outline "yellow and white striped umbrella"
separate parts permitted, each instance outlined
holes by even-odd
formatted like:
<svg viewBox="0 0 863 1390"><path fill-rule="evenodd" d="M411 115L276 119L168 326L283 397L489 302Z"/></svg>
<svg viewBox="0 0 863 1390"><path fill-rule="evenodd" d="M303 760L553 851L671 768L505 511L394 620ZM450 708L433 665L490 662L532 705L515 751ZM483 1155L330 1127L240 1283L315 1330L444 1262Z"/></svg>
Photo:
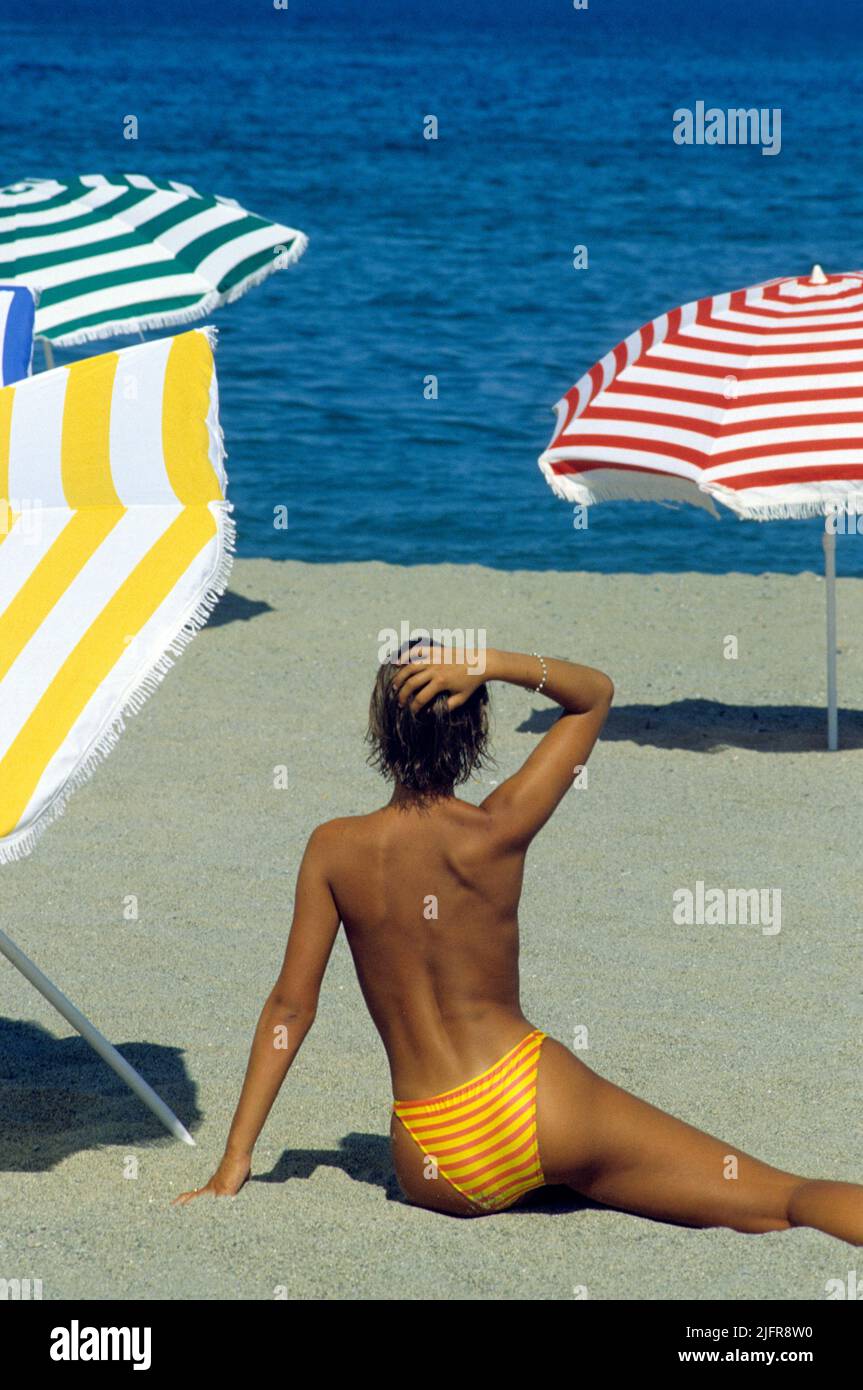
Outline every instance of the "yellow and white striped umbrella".
<svg viewBox="0 0 863 1390"><path fill-rule="evenodd" d="M62 808L71 789L84 780L116 741L127 714L138 708L173 663L172 658L205 622L227 581L234 549L213 356L214 330L203 329L75 362L0 390L0 863L23 857Z"/></svg>

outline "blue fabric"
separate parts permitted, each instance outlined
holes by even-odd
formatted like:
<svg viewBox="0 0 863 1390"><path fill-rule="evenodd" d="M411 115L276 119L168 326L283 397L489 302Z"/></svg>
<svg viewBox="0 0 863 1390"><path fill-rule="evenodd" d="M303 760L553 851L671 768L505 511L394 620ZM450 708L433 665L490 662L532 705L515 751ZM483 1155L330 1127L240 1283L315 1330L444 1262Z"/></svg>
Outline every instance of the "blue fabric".
<svg viewBox="0 0 863 1390"><path fill-rule="evenodd" d="M0 330L2 334L2 344L0 348L0 387L16 382L31 374L32 362L35 309L33 294L24 286L0 285Z"/></svg>

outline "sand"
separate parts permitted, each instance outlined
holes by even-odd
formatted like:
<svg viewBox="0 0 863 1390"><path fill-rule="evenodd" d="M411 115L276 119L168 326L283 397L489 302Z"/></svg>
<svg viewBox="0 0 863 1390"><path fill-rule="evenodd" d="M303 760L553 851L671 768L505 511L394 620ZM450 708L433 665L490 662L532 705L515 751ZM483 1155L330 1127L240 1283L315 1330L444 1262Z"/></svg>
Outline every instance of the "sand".
<svg viewBox="0 0 863 1390"><path fill-rule="evenodd" d="M839 581L841 752L824 752L824 583L816 576L614 576L494 571L472 567L321 566L240 560L220 609L29 860L0 871L4 927L150 1080L197 1136L196 1151L171 1140L13 968L0 961L0 1277L41 1279L44 1299L411 1299L570 1299L583 1287L590 1299L824 1299L826 1282L855 1268L854 1249L810 1230L755 1237L674 1227L583 1205L556 1189L533 1195L525 1209L467 1223L420 1211L402 1202L390 1170L388 1069L340 936L323 987L319 1013L256 1150L255 1178L238 1200L171 1209L172 1196L207 1179L222 1150L258 1012L278 970L290 921L295 871L308 833L323 818L367 810L385 798L361 742L380 629L401 624L486 629L489 644L567 656L606 668L618 687L615 707L583 788L573 791L529 852L522 909L523 1006L529 1019L569 1045L587 1027L586 1062L617 1083L769 1162L815 1176L863 1180L859 1095L861 971L859 809L863 759L863 583ZM673 893L701 881L709 886L781 889L782 926L674 924ZM465 792L475 800L520 763L547 724L553 707L538 695L494 687L496 764ZM722 655L727 637L738 638L737 659ZM287 789L273 786L276 768L287 768Z"/></svg>

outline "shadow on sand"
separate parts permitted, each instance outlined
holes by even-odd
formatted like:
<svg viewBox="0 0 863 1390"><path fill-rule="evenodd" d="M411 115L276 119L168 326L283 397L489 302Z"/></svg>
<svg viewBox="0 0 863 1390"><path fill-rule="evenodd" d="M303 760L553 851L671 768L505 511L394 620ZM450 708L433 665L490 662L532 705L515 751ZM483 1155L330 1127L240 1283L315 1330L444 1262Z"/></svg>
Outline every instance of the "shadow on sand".
<svg viewBox="0 0 863 1390"><path fill-rule="evenodd" d="M160 1140L177 1143L80 1036L57 1038L37 1023L0 1019L0 1171L41 1172L49 1170L73 1152L113 1145L134 1147ZM202 1118L196 1104L196 1086L187 1075L181 1049L140 1042L117 1044L118 1051L136 1068L192 1132Z"/></svg>
<svg viewBox="0 0 863 1390"><path fill-rule="evenodd" d="M253 1174L251 1182L282 1183L307 1180L321 1167L336 1168L354 1181L382 1189L388 1200L410 1205L402 1193L393 1170L389 1136L364 1133L351 1133L342 1138L338 1149L285 1150L268 1174ZM522 1212L539 1211L553 1215L588 1209L600 1209L596 1203L581 1197L566 1187L549 1186L529 1192L517 1205L501 1215L515 1215Z"/></svg>
<svg viewBox="0 0 863 1390"><path fill-rule="evenodd" d="M710 753L733 747L762 752L793 752L826 751L826 710L807 706L757 705L729 705L716 701L691 698L660 705L637 704L613 706L602 735L603 741L627 741L668 750L677 749ZM839 709L839 748L843 750L863 747L863 710ZM518 732L544 733L553 725L560 713L555 709L534 710L517 728Z"/></svg>
<svg viewBox="0 0 863 1390"><path fill-rule="evenodd" d="M264 613L275 611L269 603L263 600L251 599L229 590L220 599L206 625L209 629L238 621L247 622Z"/></svg>

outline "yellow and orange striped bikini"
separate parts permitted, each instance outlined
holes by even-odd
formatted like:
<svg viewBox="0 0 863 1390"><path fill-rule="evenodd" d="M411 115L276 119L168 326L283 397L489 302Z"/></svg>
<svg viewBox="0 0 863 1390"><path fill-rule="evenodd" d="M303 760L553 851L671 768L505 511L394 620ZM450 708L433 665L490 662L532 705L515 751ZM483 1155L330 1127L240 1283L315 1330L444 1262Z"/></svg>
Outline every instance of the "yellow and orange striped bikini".
<svg viewBox="0 0 863 1390"><path fill-rule="evenodd" d="M486 1212L498 1212L512 1205L523 1193L544 1184L536 1133L536 1080L541 1046L546 1034L535 1029L490 1068L459 1087L426 1100L394 1101L392 1108L424 1153L436 1164L436 1170L460 1192Z"/></svg>

